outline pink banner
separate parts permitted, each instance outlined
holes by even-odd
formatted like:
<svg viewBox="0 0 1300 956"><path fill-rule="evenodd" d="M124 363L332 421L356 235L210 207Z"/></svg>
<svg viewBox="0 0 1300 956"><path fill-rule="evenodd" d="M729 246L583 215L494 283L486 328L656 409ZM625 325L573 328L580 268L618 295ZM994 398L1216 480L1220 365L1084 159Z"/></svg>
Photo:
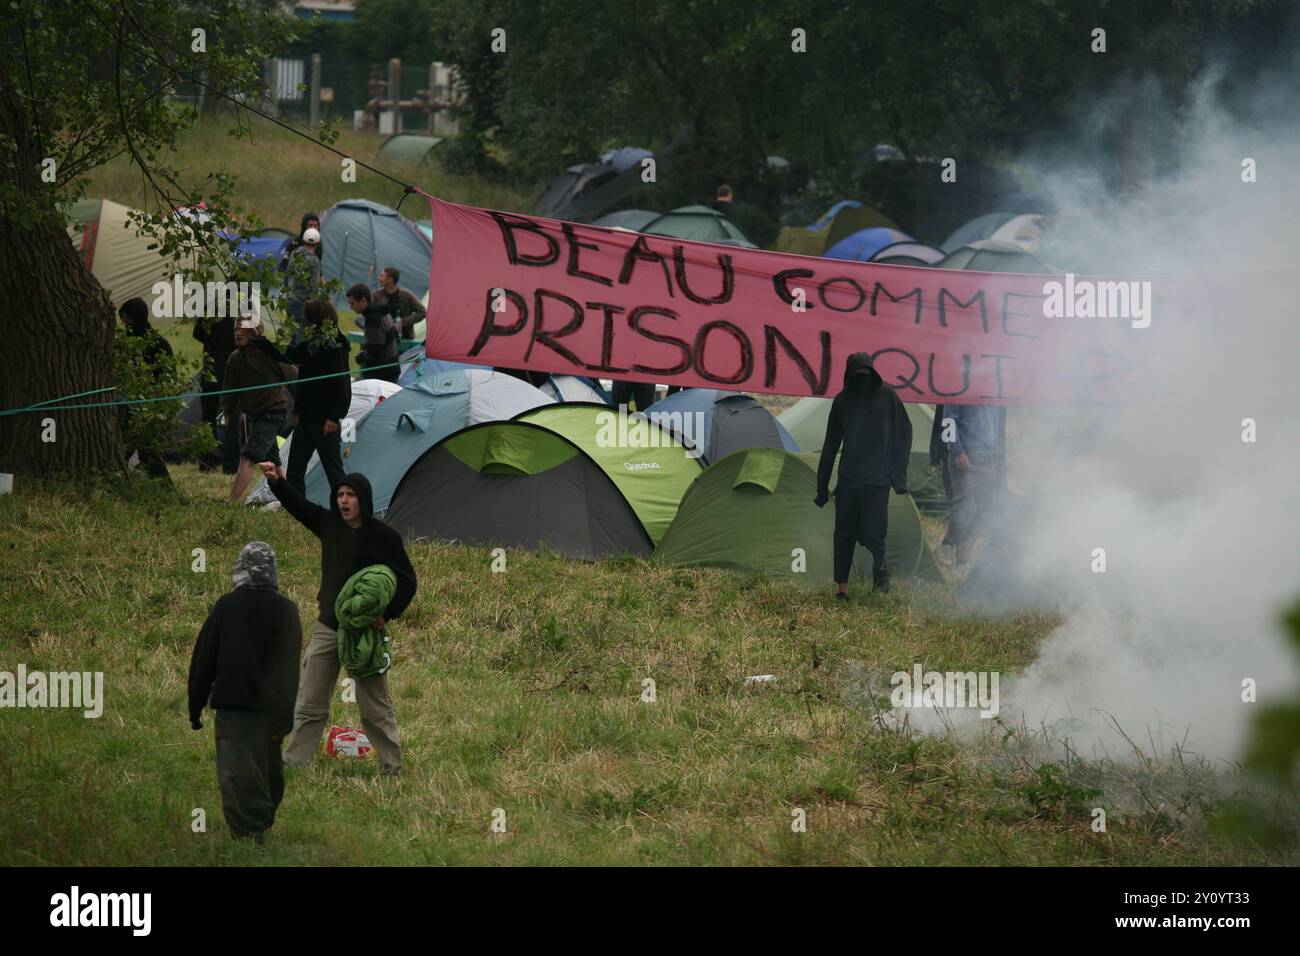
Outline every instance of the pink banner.
<svg viewBox="0 0 1300 956"><path fill-rule="evenodd" d="M1136 400L1147 394L1153 282L1068 276L1031 276L880 265L794 255L654 236L467 207L431 198L433 233L426 352L431 357L508 368L789 395L829 395L840 390L845 359L851 352L869 352L881 374L904 401L970 404L1095 404Z"/></svg>

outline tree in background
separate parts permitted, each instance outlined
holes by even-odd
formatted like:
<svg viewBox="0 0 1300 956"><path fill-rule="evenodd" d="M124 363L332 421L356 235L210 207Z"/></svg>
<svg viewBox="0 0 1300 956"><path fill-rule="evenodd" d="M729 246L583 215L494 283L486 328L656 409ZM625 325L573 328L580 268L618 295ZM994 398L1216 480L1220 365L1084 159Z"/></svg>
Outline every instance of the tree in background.
<svg viewBox="0 0 1300 956"><path fill-rule="evenodd" d="M651 5L631 0L426 0L434 5L443 55L458 65L466 99L462 137L452 152L466 166L505 162L515 176L541 181L574 162L591 162L604 148L629 144L659 149L686 131L691 143L660 169L660 183L627 200L659 209L707 199L721 180L774 213L782 189L764 159L774 153L814 172L818 188L808 210L848 194L876 203L891 196L862 195L865 151L882 142L897 146L916 178L935 178L920 158L958 157L962 162L998 165L1041 138L1077 137L1091 99L1134 77L1151 76L1167 100L1176 104L1219 47L1246 49L1280 36L1287 9L1275 0L1175 0L1098 6L1070 0L1007 4L1001 0L924 0L908 3L845 4L836 0L669 0ZM1159 151L1150 127L1118 117L1102 131L1117 181L1141 176L1139 154ZM894 212L908 212L916 183L904 182ZM1093 28L1106 29L1106 53L1093 52ZM505 30L506 52L491 52L492 31ZM794 30L804 30L807 52L793 52Z"/></svg>
<svg viewBox="0 0 1300 956"><path fill-rule="evenodd" d="M257 5L231 0L177 6L128 0L20 0L5 29L0 54L0 286L7 304L0 324L10 357L0 381L0 407L8 409L114 385L115 307L67 238L64 209L84 193L86 172L124 153L137 165L156 199L155 208L140 219L140 229L193 280L261 278L269 289L275 280L264 267L235 265L230 256L234 231L259 225L233 204L234 180L218 171L206 176L169 167L167 156L196 113L169 96L186 77L206 76L212 88L256 102L262 97L262 60L282 47L291 35L292 19L278 4ZM112 407L0 416L0 471L85 474L125 467L118 417ZM204 214L177 215L175 210L203 203ZM54 441L43 441L47 417L55 420Z"/></svg>

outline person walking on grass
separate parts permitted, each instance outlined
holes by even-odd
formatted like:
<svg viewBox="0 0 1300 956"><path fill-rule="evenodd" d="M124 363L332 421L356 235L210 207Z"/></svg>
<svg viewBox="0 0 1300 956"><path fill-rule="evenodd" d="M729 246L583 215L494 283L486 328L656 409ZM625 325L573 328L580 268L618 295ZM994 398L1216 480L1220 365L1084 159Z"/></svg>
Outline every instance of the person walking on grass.
<svg viewBox="0 0 1300 956"><path fill-rule="evenodd" d="M340 442L340 423L347 415L351 401L351 381L349 373L350 343L339 329L337 311L327 299L313 299L304 304L304 340L288 350L288 358L297 365L299 383L294 388L295 425L288 465L287 479L300 494L305 494L305 475L312 453L316 451L330 487L335 486L344 474Z"/></svg>
<svg viewBox="0 0 1300 956"><path fill-rule="evenodd" d="M188 681L189 716L192 729L202 730L202 711L207 704L214 708L217 775L224 817L233 836L263 842L265 830L271 829L285 790L280 743L293 724L293 704L298 688L298 657L303 639L297 606L279 593L276 557L269 544L257 541L245 545L234 564L234 590L217 600L202 627L193 650Z"/></svg>
<svg viewBox="0 0 1300 956"><path fill-rule="evenodd" d="M856 545L860 543L873 555L873 590L887 593L891 587L885 552L889 491L907 495L906 471L912 438L911 424L901 400L892 388L884 384L867 353L853 353L846 361L844 387L833 399L818 469L816 506L823 507L829 499L829 482L842 444L835 494L834 567L837 600L847 600L847 584Z"/></svg>
<svg viewBox="0 0 1300 956"><path fill-rule="evenodd" d="M237 422L241 413L248 417L247 437L241 450L238 470L229 497L230 502L240 502L252 479L254 464L263 460L280 461L277 438L288 414L289 397L282 383L297 376L297 370L262 334L260 317L250 311L241 316L236 328L236 350L227 361L224 383L223 405L227 422Z"/></svg>
<svg viewBox="0 0 1300 956"><path fill-rule="evenodd" d="M329 510L308 501L290 484L277 464L267 460L259 464L270 488L288 512L321 541L321 580L317 597L319 614L303 660L292 733L284 751L285 762L292 767L306 767L318 752L321 738L329 719L330 702L340 669L340 622L335 608L340 594L356 573L377 565L385 566L396 580L392 599L371 624L379 632L404 612L416 593L417 579L399 533L373 516L371 484L363 474L347 474L332 490ZM398 728L386 671L354 679L363 730L378 754L380 776L399 776L402 762Z"/></svg>

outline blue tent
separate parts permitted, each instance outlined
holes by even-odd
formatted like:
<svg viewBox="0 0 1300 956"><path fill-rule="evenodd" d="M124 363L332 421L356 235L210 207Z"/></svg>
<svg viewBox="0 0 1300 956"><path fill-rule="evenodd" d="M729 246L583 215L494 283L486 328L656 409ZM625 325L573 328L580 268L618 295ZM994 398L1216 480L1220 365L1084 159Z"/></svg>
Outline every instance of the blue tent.
<svg viewBox="0 0 1300 956"><path fill-rule="evenodd" d="M343 444L344 471L364 473L372 484L374 514L381 516L387 509L393 492L410 466L433 445L454 432L483 421L503 421L539 405L551 404L553 400L522 380L483 369L453 367L441 372L426 372L413 387L404 388L382 402L356 426L355 441ZM307 473L305 488L308 499L328 508L330 491L324 469L316 468Z"/></svg>
<svg viewBox="0 0 1300 956"><path fill-rule="evenodd" d="M425 345L419 344L399 355L400 369L398 384L405 388L410 388L425 377L455 370L472 369L491 370L490 366L468 364L429 358L425 354Z"/></svg>
<svg viewBox="0 0 1300 956"><path fill-rule="evenodd" d="M237 254L248 259L269 258L278 263L293 239L293 235L283 230L275 229L267 229L257 235L241 240L236 249Z"/></svg>
<svg viewBox="0 0 1300 956"><path fill-rule="evenodd" d="M358 281L376 289L380 270L391 265L399 271L401 286L408 289L419 299L427 293L432 254L431 240L414 224L389 207L366 200L349 200L339 202L321 215L322 251L322 274L326 279L338 278L345 289ZM340 292L334 301L337 306L346 307L346 297Z"/></svg>
<svg viewBox="0 0 1300 956"><path fill-rule="evenodd" d="M828 258L868 262L876 252L893 243L909 241L911 237L897 230L883 227L873 227L858 231L836 243L823 254Z"/></svg>
<svg viewBox="0 0 1300 956"><path fill-rule="evenodd" d="M705 388L692 388L673 394L647 408L647 416L680 437L693 447L702 451L702 461L706 464L716 461L735 451L748 448L777 448L798 453L799 446L784 427L755 399L746 394Z"/></svg>

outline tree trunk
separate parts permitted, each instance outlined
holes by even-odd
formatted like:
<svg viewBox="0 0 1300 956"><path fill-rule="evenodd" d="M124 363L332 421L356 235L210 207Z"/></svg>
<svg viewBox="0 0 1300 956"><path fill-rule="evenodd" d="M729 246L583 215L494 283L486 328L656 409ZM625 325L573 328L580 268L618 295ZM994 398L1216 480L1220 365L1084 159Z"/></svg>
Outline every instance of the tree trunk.
<svg viewBox="0 0 1300 956"><path fill-rule="evenodd" d="M114 384L113 327L116 315L104 289L87 270L53 207L54 184L41 181L42 156L24 104L0 65L0 139L12 139L15 165L0 172L0 294L5 305L0 311L0 338L8 344L0 377L0 409L11 409ZM21 474L61 473L82 476L95 471L125 470L125 456L115 407L101 407L83 411L63 410L0 416L0 471ZM109 401L116 397L111 391L77 401Z"/></svg>

